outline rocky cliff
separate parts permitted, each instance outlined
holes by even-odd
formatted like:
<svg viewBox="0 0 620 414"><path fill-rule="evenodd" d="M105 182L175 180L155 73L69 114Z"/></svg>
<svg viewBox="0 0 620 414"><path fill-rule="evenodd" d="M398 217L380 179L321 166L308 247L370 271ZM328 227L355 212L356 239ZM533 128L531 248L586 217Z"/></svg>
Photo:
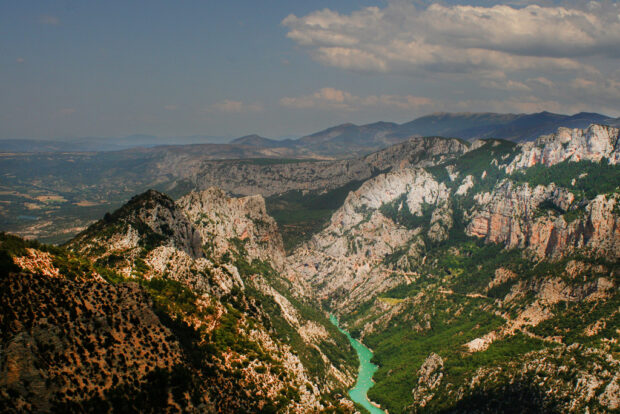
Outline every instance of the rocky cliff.
<svg viewBox="0 0 620 414"><path fill-rule="evenodd" d="M60 249L3 235L0 239L2 343L0 402L15 411L55 409L87 410L94 404L174 411L267 412L354 411L344 391L353 384L356 362L348 342L327 320L325 311L335 312L344 326L373 350L378 368L369 396L391 412L503 412L519 407L532 412L607 412L619 408L618 347L620 265L618 129L594 125L584 130L562 130L525 145L490 139L469 143L436 137L412 140L357 160L328 162L227 164L209 161L193 183L208 189L190 193L176 201L157 191L148 191L89 227ZM280 232L261 195L236 198L210 185L216 183L233 192L276 194L296 189L313 203L333 201L321 214L331 214L324 227L286 258ZM280 214L302 215L300 198L282 197ZM108 355L105 338L124 349L121 357ZM346 197L342 194L352 182L358 183Z"/></svg>
<svg viewBox="0 0 620 414"><path fill-rule="evenodd" d="M122 331L148 332L148 323L169 326L162 334L171 343L162 346L180 350L170 354L170 361L159 356L161 349L149 349L144 345L163 341L126 337L136 352L126 355L127 363L135 365L138 374L127 373L129 384L122 381L96 387L88 385L59 394L47 385L40 393L42 407L61 404L87 409L99 399L117 398L119 403L138 404L119 392L149 393L150 381L164 381L161 385L176 397L158 396L157 407L168 410L236 412L270 411L305 412L339 407L348 411L351 403L342 397L342 390L353 382L354 364L347 341L313 305L296 299L293 286L276 272L283 260L282 243L274 221L265 212L264 200L260 196L232 199L216 188L199 193L191 193L176 203L161 193L150 191L135 197L125 206L91 226L66 245L77 264L78 268L94 269L91 278L98 278L95 285L69 284L71 292L44 292L43 301L49 309L36 314L35 321L28 309L15 317L15 332L5 338L11 343L18 340L16 335L34 335L31 326L46 318L41 335L58 327L59 321L49 319L48 312L57 310L55 296L70 295L67 312L81 314L83 306L81 297L93 289L109 293L110 299L124 307L126 299L114 291L135 280L135 290L145 297L142 308L151 309L150 323L132 315ZM53 286L56 279L66 280L69 269L34 247L7 252L18 271L29 272L28 278L12 272L6 279L17 286L19 297L25 298L24 289L33 280ZM105 330L72 328L77 353L85 353L89 364L98 364L92 354L110 353L112 348L99 349ZM26 405L31 399L19 376L1 388L6 398L17 391ZM59 359L58 368L71 383L91 382L89 370L69 373L63 366L72 362ZM167 365L141 368L136 355L149 359L161 358ZM52 367L39 367L42 380L60 375ZM183 367L183 382L178 391L166 381L177 381L177 366ZM33 357L24 346L15 350L15 358L30 361ZM30 379L30 368L15 368L16 363L7 360L5 369L24 370ZM108 308L97 295L91 299L96 307ZM155 409L155 403L147 399L143 402L145 410ZM84 323L92 324L97 316L87 312ZM119 366L113 359L108 364ZM111 332L114 342L118 334Z"/></svg>
<svg viewBox="0 0 620 414"><path fill-rule="evenodd" d="M574 194L563 188L559 188L553 183L547 186L515 185L512 181L506 180L498 185L492 193L476 194L475 199L478 205L472 213L472 219L466 230L467 234L483 238L489 242L505 244L509 248L526 248L540 259L558 257L578 250L608 257L620 258L620 218L616 213L619 200L618 194L602 194L591 200L583 200L577 209Z"/></svg>
<svg viewBox="0 0 620 414"><path fill-rule="evenodd" d="M620 162L620 146L618 128L600 125L592 125L585 129L576 129L560 128L556 133L540 137L534 141L526 143L521 145L521 152L506 169L509 174L519 169L531 167L537 164L551 166L568 160L575 162L585 160L597 162L604 158L610 164L614 165Z"/></svg>
<svg viewBox="0 0 620 414"><path fill-rule="evenodd" d="M383 174L367 182L358 190L349 194L343 206L332 216L330 225L288 258L290 272L299 274L310 282L319 297L327 299L336 307L344 306L348 303L355 303L408 280L408 274L393 274L384 264L385 257L408 245L415 251L423 227L415 227L405 220L392 220L392 213L405 213L412 223L417 218L422 222L429 206L446 205L449 193L445 184L437 182L432 175L422 169L404 168L387 174ZM435 226L431 232L437 238L445 237L439 229L448 225L442 216L433 221ZM391 204L391 210L381 208Z"/></svg>
<svg viewBox="0 0 620 414"><path fill-rule="evenodd" d="M376 361L380 366L370 397L393 412L469 411L479 407L484 412L503 411L512 403L544 410L605 412L618 404L617 379L612 375L619 363L612 355L618 323L618 266L620 235L618 200L618 129L594 125L584 130L562 130L531 143L516 145L496 140L474 142L462 156L422 168L403 167L367 180L333 215L329 225L287 258L289 272L308 280L319 300L339 314L344 324L374 350ZM582 365L570 362L575 348L588 355ZM583 386L572 396L569 377ZM545 376L534 387L529 384L533 375Z"/></svg>
<svg viewBox="0 0 620 414"><path fill-rule="evenodd" d="M414 138L363 157L345 160L329 161L305 161L286 163L269 162L264 165L250 160L232 161L210 161L203 163L198 174L190 180L198 188L217 187L235 194L247 195L258 194L265 196L282 193L293 190L314 191L324 191L343 186L352 181L363 181L380 172L407 166L430 165L456 157L466 151L469 144L461 140L435 137Z"/></svg>

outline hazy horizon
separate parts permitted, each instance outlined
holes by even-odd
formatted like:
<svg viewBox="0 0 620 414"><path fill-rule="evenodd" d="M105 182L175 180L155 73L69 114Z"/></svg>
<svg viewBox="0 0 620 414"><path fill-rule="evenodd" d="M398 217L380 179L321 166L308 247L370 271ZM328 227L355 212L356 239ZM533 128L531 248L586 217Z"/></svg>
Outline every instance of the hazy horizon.
<svg viewBox="0 0 620 414"><path fill-rule="evenodd" d="M341 123L365 124L380 121L402 123L433 112L476 112L531 113L545 110L556 113L595 112L620 117L620 71L618 67L620 36L620 5L612 1L493 1L485 0L453 1L355 0L303 2L279 0L261 4L245 0L211 3L194 1L175 4L159 1L144 3L114 1L99 3L2 2L0 9L0 139L50 139L86 137L119 137L142 134L164 137L202 135L233 138L253 134L274 138L302 136Z"/></svg>

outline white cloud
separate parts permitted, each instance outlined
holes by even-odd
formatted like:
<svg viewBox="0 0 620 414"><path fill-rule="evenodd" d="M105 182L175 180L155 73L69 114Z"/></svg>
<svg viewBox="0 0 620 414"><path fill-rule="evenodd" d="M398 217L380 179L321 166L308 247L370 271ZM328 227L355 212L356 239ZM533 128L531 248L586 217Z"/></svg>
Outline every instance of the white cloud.
<svg viewBox="0 0 620 414"><path fill-rule="evenodd" d="M40 23L48 25L58 25L60 24L60 20L58 17L50 15L42 15L44 16L40 16L39 21Z"/></svg>
<svg viewBox="0 0 620 414"><path fill-rule="evenodd" d="M582 8L528 6L524 7L513 7L506 5L487 7L462 5L446 6L434 3L424 9L401 1L391 1L385 8L371 7L348 14L341 14L327 9L314 12L302 17L290 15L281 23L288 28L288 37L307 49L315 59L327 65L361 71L407 73L461 73L488 76L494 73L508 73L529 70L543 70L551 72L579 71L594 73L598 71L591 63L579 58L593 56L615 59L620 58L620 8L619 4L590 2L589 6Z"/></svg>
<svg viewBox="0 0 620 414"><path fill-rule="evenodd" d="M209 107L208 111L216 110L215 111L230 113L253 112L258 112L263 110L262 104L258 103L253 103L247 104L241 101L229 100L227 99L220 102L214 104Z"/></svg>
<svg viewBox="0 0 620 414"><path fill-rule="evenodd" d="M285 107L304 109L317 109L332 110L355 111L365 108L394 108L404 110L412 110L424 108L431 109L435 103L429 98L410 95L391 95L387 94L379 95L368 95L363 97L357 96L345 91L329 87L325 87L311 94L297 97L285 97L280 100L280 104Z"/></svg>

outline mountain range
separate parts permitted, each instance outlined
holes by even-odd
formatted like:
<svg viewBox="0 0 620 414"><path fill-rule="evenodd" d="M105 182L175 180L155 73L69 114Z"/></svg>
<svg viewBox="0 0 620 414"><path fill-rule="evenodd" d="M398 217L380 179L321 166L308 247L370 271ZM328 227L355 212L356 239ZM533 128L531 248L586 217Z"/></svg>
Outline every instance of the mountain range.
<svg viewBox="0 0 620 414"><path fill-rule="evenodd" d="M226 143L224 138L203 136L165 138L146 135L136 135L123 138L80 138L62 141L14 140L0 140L0 152L57 152L114 151L141 147L146 148L160 146L199 144L201 153L214 159L262 157L343 158L366 154L415 136L441 136L459 138L467 140L490 138L508 139L518 142L532 140L541 135L552 133L560 127L583 128L595 123L616 126L620 124L620 118L614 119L601 114L581 112L571 116L544 112L529 114L465 113L437 113L421 117L406 123L379 122L363 125L343 124L295 139L276 140L255 135L244 136Z"/></svg>
<svg viewBox="0 0 620 414"><path fill-rule="evenodd" d="M327 319L337 315L341 326L373 350L372 360L378 367L367 397L388 413L613 412L620 409L620 367L618 337L620 322L620 129L604 125L561 129L528 142L493 139L470 141L440 137L412 138L378 152L349 160L315 161L239 161L227 165L213 160L196 169L184 192L175 180L172 189L183 193L176 200L157 190L144 191L55 247L4 233L0 235L0 301L1 317L0 403L9 412L49 411L314 412L364 412L346 392L354 384L358 362L346 337ZM305 237L294 237L284 229L297 229L324 217ZM152 174L156 167L137 166L135 173ZM240 193L256 190L253 195L230 196L236 187Z"/></svg>

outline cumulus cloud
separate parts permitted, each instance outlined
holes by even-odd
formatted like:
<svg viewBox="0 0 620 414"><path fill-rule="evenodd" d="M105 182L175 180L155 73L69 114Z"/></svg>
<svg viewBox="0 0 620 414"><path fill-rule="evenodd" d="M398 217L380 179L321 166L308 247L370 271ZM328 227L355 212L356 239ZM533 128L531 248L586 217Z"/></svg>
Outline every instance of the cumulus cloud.
<svg viewBox="0 0 620 414"><path fill-rule="evenodd" d="M320 109L333 110L354 111L365 108L395 108L405 110L412 110L424 108L432 108L434 103L430 98L408 95L391 95L387 94L379 95L368 95L363 97L357 96L345 91L329 87L325 87L311 94L295 97L285 97L280 100L280 104L285 107L305 109Z"/></svg>
<svg viewBox="0 0 620 414"><path fill-rule="evenodd" d="M281 22L288 30L287 36L309 51L315 59L325 64L346 69L375 72L414 73L418 72L449 73L481 73L487 77L499 73L533 70L597 72L597 68L581 58L595 56L620 59L620 5L613 3L590 2L582 8L557 6L545 7L530 5L523 7L512 7L508 5L482 6L432 4L424 8L401 1L392 1L384 8L370 7L344 15L326 8L301 17L290 15Z"/></svg>
<svg viewBox="0 0 620 414"><path fill-rule="evenodd" d="M40 23L48 25L58 25L60 24L60 20L58 17L50 15L42 15L44 16L40 16L39 21Z"/></svg>
<svg viewBox="0 0 620 414"><path fill-rule="evenodd" d="M216 111L230 113L253 112L257 112L262 111L263 107L260 103L252 103L248 104L241 101L229 100L227 99L220 102L215 103L208 108L209 111Z"/></svg>

